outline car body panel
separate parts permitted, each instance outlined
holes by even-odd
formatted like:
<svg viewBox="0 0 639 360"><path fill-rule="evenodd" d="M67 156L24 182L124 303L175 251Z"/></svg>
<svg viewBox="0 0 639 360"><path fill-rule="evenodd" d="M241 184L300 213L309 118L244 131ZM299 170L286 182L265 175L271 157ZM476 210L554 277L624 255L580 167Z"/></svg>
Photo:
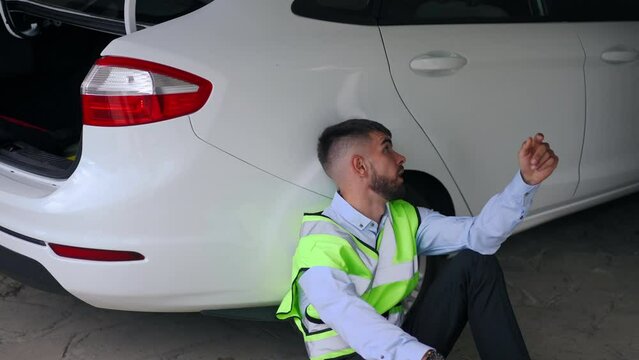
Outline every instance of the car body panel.
<svg viewBox="0 0 639 360"><path fill-rule="evenodd" d="M216 1L194 14L115 40L104 50L103 55L132 56L181 68L187 68L211 81L215 88L207 104L191 117L195 133L206 142L276 176L323 195L332 196L335 189L316 159L316 139L322 129L341 120L356 117L376 119L387 125L397 139L398 149L408 157L407 168L427 171L444 183L451 193L460 214L467 214L467 208L439 156L405 108L394 89L377 28L330 23L302 18L291 14L288 1L255 4L263 22L249 25L232 20L246 10L234 2ZM220 33L200 31L203 17L223 28L238 26L238 30ZM256 43L254 47L241 47L232 52L225 49L228 43ZM355 40L358 44L357 51L349 51L349 44ZM319 40L325 47L315 46L310 42ZM289 96L301 92L306 96L295 98ZM208 48L197 45L206 40ZM256 58L260 58L259 63L251 63ZM275 22L282 26L268 26ZM254 99L248 104L244 98Z"/></svg>
<svg viewBox="0 0 639 360"><path fill-rule="evenodd" d="M585 67L587 107L586 133L581 166L581 177L577 197L582 198L594 195L636 182L639 177L639 99L639 22L592 22L572 25L578 33L587 56ZM622 63L608 63L601 59L604 52L617 50L638 53L634 61Z"/></svg>
<svg viewBox="0 0 639 360"><path fill-rule="evenodd" d="M385 26L381 28L393 76L399 92L408 107L433 141L466 196L472 212L476 215L490 196L499 191L512 175L512 169L517 168L517 151L525 138L539 132L543 132L561 159L558 169L547 181L536 196L533 211L568 202L574 193L578 179L579 156L582 144L585 115L583 69L584 56L576 33L564 24L478 24L474 25L431 25ZM454 53L467 60L467 64L455 72L445 73L413 71L410 66L412 59L432 53Z"/></svg>
<svg viewBox="0 0 639 360"><path fill-rule="evenodd" d="M248 306L274 303L287 287L290 274L290 258L295 246L303 209L324 207L330 200L270 175L197 139L192 131L188 117L160 123L122 128L102 128L85 126L84 133L83 159L72 176L48 195L27 197L20 194L8 194L5 186L0 191L0 209L3 225L15 232L44 241L73 246L141 252L147 259L138 262L106 263L62 258L54 254L49 247L35 245L3 233L0 237L0 245L33 258L45 266L68 292L93 305L115 309L157 311L196 311L232 305ZM250 179L249 183L237 180Z"/></svg>

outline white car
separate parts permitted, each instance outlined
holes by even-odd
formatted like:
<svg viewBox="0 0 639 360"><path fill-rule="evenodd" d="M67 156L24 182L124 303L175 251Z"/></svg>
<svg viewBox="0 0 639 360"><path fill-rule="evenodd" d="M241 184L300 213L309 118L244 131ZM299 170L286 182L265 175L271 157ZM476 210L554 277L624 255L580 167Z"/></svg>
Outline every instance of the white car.
<svg viewBox="0 0 639 360"><path fill-rule="evenodd" d="M173 312L262 307L277 304L289 285L291 259L303 212L323 210L335 191L315 157L316 138L324 127L349 118L366 118L382 122L392 131L397 150L407 156L409 198L448 214L477 214L487 199L506 185L517 170L516 153L525 137L542 131L561 159L559 167L538 192L531 213L520 230L639 190L639 14L633 1L505 0L232 0L163 2L141 1L0 0L6 31L0 35L0 270L26 282L49 289L62 288L93 306L126 310Z"/></svg>

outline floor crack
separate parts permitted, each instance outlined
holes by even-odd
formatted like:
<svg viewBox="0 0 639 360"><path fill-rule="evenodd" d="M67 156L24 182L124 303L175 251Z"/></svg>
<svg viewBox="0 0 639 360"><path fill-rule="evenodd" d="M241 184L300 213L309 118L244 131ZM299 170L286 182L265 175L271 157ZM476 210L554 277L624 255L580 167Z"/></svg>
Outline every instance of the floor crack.
<svg viewBox="0 0 639 360"><path fill-rule="evenodd" d="M18 282L6 277L0 279L0 299L3 299L11 297L15 297L24 289L24 285L22 283Z"/></svg>

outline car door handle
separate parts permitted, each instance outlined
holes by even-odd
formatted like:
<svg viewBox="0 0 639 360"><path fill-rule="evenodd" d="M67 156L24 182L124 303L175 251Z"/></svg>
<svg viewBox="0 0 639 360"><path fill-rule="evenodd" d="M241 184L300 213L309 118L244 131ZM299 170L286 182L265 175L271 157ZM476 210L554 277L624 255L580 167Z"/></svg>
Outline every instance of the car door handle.
<svg viewBox="0 0 639 360"><path fill-rule="evenodd" d="M445 51L434 51L418 56L411 60L410 67L413 71L428 73L449 73L458 70L467 64L467 59L456 53Z"/></svg>
<svg viewBox="0 0 639 360"><path fill-rule="evenodd" d="M613 64L617 64L633 62L639 58L639 52L635 50L614 49L616 50L609 50L602 53L601 55L602 61Z"/></svg>

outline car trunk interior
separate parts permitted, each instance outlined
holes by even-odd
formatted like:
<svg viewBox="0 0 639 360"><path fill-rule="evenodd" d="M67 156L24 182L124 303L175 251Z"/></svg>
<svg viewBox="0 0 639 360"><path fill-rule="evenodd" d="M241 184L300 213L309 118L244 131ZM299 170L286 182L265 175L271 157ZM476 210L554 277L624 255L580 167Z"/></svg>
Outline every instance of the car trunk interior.
<svg viewBox="0 0 639 360"><path fill-rule="evenodd" d="M0 29L0 45L3 49L0 53L0 161L4 162L39 175L56 178L67 178L73 170L81 148L82 114L81 108L80 85L102 49L117 36L71 26L52 26L45 27L39 36L28 39L17 39L10 36L5 29Z"/></svg>

